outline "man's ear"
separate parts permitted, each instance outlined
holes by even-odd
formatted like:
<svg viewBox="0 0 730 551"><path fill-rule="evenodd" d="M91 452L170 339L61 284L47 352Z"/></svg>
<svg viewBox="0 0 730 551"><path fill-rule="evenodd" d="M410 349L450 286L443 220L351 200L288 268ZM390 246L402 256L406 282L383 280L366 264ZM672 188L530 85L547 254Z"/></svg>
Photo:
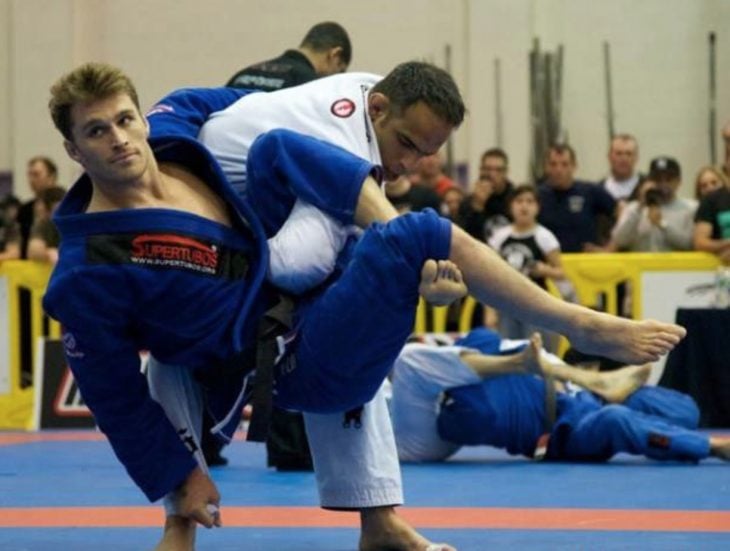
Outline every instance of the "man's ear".
<svg viewBox="0 0 730 551"><path fill-rule="evenodd" d="M73 142L69 140L64 140L63 144L66 151L70 158L79 163L79 164L83 164L81 158L80 152Z"/></svg>
<svg viewBox="0 0 730 551"><path fill-rule="evenodd" d="M368 95L368 113L372 119L374 119L387 115L390 107L390 102L388 97L381 93L376 92Z"/></svg>

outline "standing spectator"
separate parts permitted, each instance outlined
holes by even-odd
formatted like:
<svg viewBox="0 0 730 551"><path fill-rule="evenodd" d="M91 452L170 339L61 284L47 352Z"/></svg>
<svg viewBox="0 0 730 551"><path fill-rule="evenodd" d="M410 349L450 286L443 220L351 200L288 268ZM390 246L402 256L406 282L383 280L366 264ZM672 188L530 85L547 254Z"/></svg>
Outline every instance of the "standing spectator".
<svg viewBox="0 0 730 551"><path fill-rule="evenodd" d="M229 79L225 86L271 91L298 85L322 77L346 71L351 61L352 51L348 34L342 26L334 22L323 22L313 26L307 33L298 48L286 50L283 54L276 58L255 64L241 70Z"/></svg>
<svg viewBox="0 0 730 551"><path fill-rule="evenodd" d="M463 200L460 215L463 228L476 239L487 242L495 230L510 223L508 200L510 194L514 187L508 178L508 156L501 148L491 148L483 153L480 161L479 178L473 185L473 192Z"/></svg>
<svg viewBox="0 0 730 551"><path fill-rule="evenodd" d="M638 199L630 203L624 210L613 231L613 239L619 250L655 252L690 250L692 246L692 223L696 208L695 201L677 197L677 191L681 183L681 171L679 163L673 158L662 156L651 160L648 180L643 183L638 194Z"/></svg>
<svg viewBox="0 0 730 551"><path fill-rule="evenodd" d="M424 185L434 190L439 197L443 198L445 194L448 190L456 185L452 179L443 172L443 167L444 161L441 152L423 157L417 162L415 172L411 177L411 181L419 185Z"/></svg>
<svg viewBox="0 0 730 551"><path fill-rule="evenodd" d="M613 198L621 205L625 205L632 197L639 183L644 177L636 169L638 158L638 143L634 136L625 133L614 136L611 143L608 155L610 174L604 179L600 183Z"/></svg>
<svg viewBox="0 0 730 551"><path fill-rule="evenodd" d="M541 207L539 218L539 222L554 233L560 244L562 251L567 253L601 251L605 250L600 242L598 231L598 215L613 216L616 206L616 201L602 186L584 181L575 180L574 175L577 165L576 153L572 147L566 144L549 146L545 161L545 179L539 186L538 190Z"/></svg>
<svg viewBox="0 0 730 551"><path fill-rule="evenodd" d="M36 203L39 202L38 198L41 191L56 185L57 181L57 166L50 158L43 156L36 156L29 160L27 166L27 177L29 185L35 197L21 206L18 212L18 222L20 227L21 239L21 254L24 259L26 256L26 251L31 229L35 220Z"/></svg>
<svg viewBox="0 0 730 551"><path fill-rule="evenodd" d="M42 191L38 196L40 208L36 212L36 220L31 230L30 238L27 249L28 259L48 263L55 265L58 259L58 248L60 244L60 235L52 219L56 209L66 194L66 190L59 186L53 186Z"/></svg>
<svg viewBox="0 0 730 551"><path fill-rule="evenodd" d="M560 255L560 244L552 232L536 222L540 208L537 189L530 185L521 185L516 188L510 197L509 208L513 222L509 225L497 229L489 240L489 245L497 251L511 266L543 288L547 290L546 279L565 280ZM498 329L501 335L506 338L519 339L528 338L538 329L499 311ZM546 331L541 331L545 348L553 352L557 345L557 336Z"/></svg>
<svg viewBox="0 0 730 551"><path fill-rule="evenodd" d="M718 255L723 264L730 265L730 189L727 185L710 193L702 198L695 217L693 244L696 250L709 252Z"/></svg>
<svg viewBox="0 0 730 551"><path fill-rule="evenodd" d="M728 180L722 171L710 164L699 169L695 181L695 198L698 202L706 195L722 187L726 187L728 184Z"/></svg>
<svg viewBox="0 0 730 551"><path fill-rule="evenodd" d="M18 199L13 196L7 196L0 203L0 262L4 260L13 260L21 258L21 239L19 226L16 219L19 205Z"/></svg>

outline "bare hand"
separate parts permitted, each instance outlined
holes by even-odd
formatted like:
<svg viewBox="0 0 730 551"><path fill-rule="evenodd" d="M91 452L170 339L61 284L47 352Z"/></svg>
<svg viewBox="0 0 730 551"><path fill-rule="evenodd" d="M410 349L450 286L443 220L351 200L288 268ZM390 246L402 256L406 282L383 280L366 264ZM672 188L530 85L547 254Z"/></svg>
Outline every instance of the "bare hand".
<svg viewBox="0 0 730 551"><path fill-rule="evenodd" d="M662 213L660 207L656 205L651 205L647 207L647 215L649 220L652 224L656 226L660 226L662 221Z"/></svg>
<svg viewBox="0 0 730 551"><path fill-rule="evenodd" d="M177 502L180 515L192 519L208 528L222 525L220 514L218 510L220 503L220 495L213 481L197 466L188 476L184 483L176 490L174 498Z"/></svg>

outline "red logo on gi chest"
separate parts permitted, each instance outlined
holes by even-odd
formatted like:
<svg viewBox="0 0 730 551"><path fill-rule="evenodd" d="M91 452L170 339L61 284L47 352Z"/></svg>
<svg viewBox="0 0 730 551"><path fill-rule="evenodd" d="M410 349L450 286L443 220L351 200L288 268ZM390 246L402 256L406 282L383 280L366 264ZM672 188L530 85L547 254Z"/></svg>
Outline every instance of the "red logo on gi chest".
<svg viewBox="0 0 730 551"><path fill-rule="evenodd" d="M336 116L342 118L346 118L351 116L355 112L356 108L355 103L351 100L346 98L342 98L334 102L331 107L331 113Z"/></svg>
<svg viewBox="0 0 730 551"><path fill-rule="evenodd" d="M132 240L132 260L146 264L169 265L180 265L201 270L214 272L218 263L218 253L215 247L200 242L190 238L176 235L141 235Z"/></svg>

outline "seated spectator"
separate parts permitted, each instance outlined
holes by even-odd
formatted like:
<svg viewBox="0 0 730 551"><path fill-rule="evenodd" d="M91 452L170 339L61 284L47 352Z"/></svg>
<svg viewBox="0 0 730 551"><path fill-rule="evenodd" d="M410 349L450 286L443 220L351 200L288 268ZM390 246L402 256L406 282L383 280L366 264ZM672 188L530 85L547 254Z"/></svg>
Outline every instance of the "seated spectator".
<svg viewBox="0 0 730 551"><path fill-rule="evenodd" d="M35 222L31 230L27 253L28 259L48 263L55 265L58 259L58 249L60 242L60 235L51 217L66 194L66 190L59 186L54 186L41 191L38 196Z"/></svg>
<svg viewBox="0 0 730 551"><path fill-rule="evenodd" d="M660 252L690 250L692 246L692 222L697 207L694 201L678 197L677 192L681 184L681 171L679 163L671 157L657 157L651 161L648 180L641 185L637 200L631 202L624 210L612 233L612 237L619 250L642 252Z"/></svg>
<svg viewBox="0 0 730 551"><path fill-rule="evenodd" d="M13 260L21 258L21 237L20 228L17 219L17 215L20 204L18 199L11 195L4 198L0 204L0 262L4 260Z"/></svg>
<svg viewBox="0 0 730 551"><path fill-rule="evenodd" d="M730 187L726 186L711 192L702 198L695 217L693 243L695 250L710 252L719 256L722 263L730 266Z"/></svg>
<svg viewBox="0 0 730 551"><path fill-rule="evenodd" d="M473 185L473 191L462 203L460 214L463 228L476 239L486 242L491 236L494 230L510 223L508 203L509 196L514 187L508 178L508 155L500 148L491 148L483 153L480 161L479 178Z"/></svg>
<svg viewBox="0 0 730 551"><path fill-rule="evenodd" d="M489 245L497 251L515 269L532 280L539 286L546 289L546 278L561 280L565 279L560 256L560 245L554 234L536 221L540 208L537 191L532 185L520 185L513 191L509 203L510 213L513 221L510 225L497 229L489 240ZM528 338L537 329L500 311L497 324L500 334L506 338L515 339ZM557 348L557 335L542 330L542 336L546 349L553 351ZM492 325L494 321L488 312L487 324Z"/></svg>
<svg viewBox="0 0 730 551"><path fill-rule="evenodd" d="M30 237L31 229L36 220L35 216L38 209L39 197L41 191L56 185L58 172L57 166L53 160L48 157L42 156L37 156L30 159L27 164L27 173L28 185L34 194L34 198L28 201L21 206L18 213L18 222L20 226L21 238L21 254L24 259L26 257L27 247Z"/></svg>
<svg viewBox="0 0 730 551"><path fill-rule="evenodd" d="M613 216L616 208L616 201L603 187L593 183L577 180L574 176L577 165L576 151L569 145L563 144L549 146L545 160L545 178L538 188L539 199L541 206L539 222L554 233L558 240L562 251L568 253L606 251L605 244L600 242L598 223L599 215Z"/></svg>
<svg viewBox="0 0 730 551"><path fill-rule="evenodd" d="M710 165L708 165L701 168L698 172L695 181L695 199L699 202L701 198L722 187L726 187L728 184L728 180L722 171L715 167Z"/></svg>
<svg viewBox="0 0 730 551"><path fill-rule="evenodd" d="M454 181L442 171L444 163L443 156L440 152L435 154L422 157L416 164L415 171L410 177L412 183L433 189L441 199L447 191L456 185Z"/></svg>

